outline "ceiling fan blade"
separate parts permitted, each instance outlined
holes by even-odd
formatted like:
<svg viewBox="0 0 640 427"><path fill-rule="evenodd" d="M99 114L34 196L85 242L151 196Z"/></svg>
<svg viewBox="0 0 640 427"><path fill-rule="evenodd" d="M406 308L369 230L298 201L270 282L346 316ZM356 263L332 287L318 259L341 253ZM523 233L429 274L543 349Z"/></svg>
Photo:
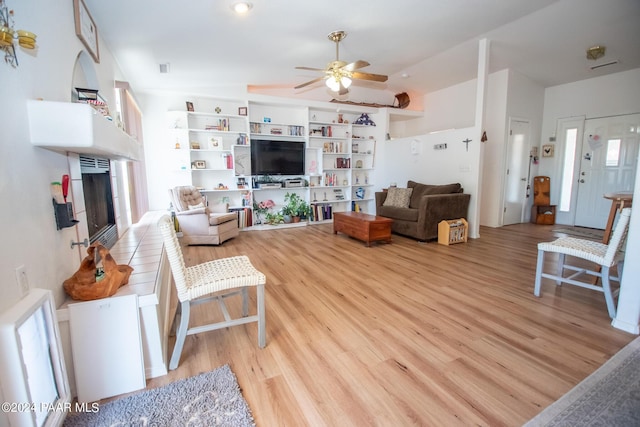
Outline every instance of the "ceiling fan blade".
<svg viewBox="0 0 640 427"><path fill-rule="evenodd" d="M321 72L327 71L324 69L308 67L295 67L295 69L303 70L318 71L323 71Z"/></svg>
<svg viewBox="0 0 640 427"><path fill-rule="evenodd" d="M307 86L322 80L326 78L326 77L322 76L324 77L319 77L315 79L309 81L294 87L294 89L299 89Z"/></svg>
<svg viewBox="0 0 640 427"><path fill-rule="evenodd" d="M379 82L383 82L387 81L388 77L389 76L383 75L375 74L359 72L351 72L351 77L355 79L367 80Z"/></svg>
<svg viewBox="0 0 640 427"><path fill-rule="evenodd" d="M367 61L359 60L356 61L343 66L342 68L348 71L354 71L354 70L366 67L370 65Z"/></svg>

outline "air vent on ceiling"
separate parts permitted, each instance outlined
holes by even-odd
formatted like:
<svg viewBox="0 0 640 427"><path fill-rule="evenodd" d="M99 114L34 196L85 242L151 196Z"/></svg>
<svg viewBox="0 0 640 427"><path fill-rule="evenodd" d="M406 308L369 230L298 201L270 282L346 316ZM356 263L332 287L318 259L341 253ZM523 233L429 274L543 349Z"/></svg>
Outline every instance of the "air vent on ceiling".
<svg viewBox="0 0 640 427"><path fill-rule="evenodd" d="M589 67L591 70L595 70L600 68L612 65L618 64L620 62L617 60L613 60L605 63L594 65Z"/></svg>
<svg viewBox="0 0 640 427"><path fill-rule="evenodd" d="M92 157L80 155L79 157L81 169L81 173L85 174L90 173L108 173L109 169L110 163L108 159Z"/></svg>

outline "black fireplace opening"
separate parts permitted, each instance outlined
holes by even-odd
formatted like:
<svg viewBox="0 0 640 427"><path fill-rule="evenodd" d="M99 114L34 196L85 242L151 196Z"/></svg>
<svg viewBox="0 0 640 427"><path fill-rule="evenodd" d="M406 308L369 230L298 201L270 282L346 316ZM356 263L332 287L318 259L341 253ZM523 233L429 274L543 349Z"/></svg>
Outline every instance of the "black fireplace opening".
<svg viewBox="0 0 640 427"><path fill-rule="evenodd" d="M97 241L107 248L113 247L117 240L117 229L116 225L110 172L109 168L110 164L108 159L80 156L80 161L82 176L83 189L89 236L89 240L92 244Z"/></svg>

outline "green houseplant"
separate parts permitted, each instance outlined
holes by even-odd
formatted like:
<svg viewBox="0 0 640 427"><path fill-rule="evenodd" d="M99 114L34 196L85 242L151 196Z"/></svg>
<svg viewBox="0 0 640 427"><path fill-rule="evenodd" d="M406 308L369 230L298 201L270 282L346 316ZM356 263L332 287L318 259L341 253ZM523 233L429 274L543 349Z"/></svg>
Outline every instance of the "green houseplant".
<svg viewBox="0 0 640 427"><path fill-rule="evenodd" d="M287 214L292 216L294 222L299 222L301 217L305 217L308 215L309 207L308 203L303 199L296 193L292 193L286 192L284 199L283 213Z"/></svg>

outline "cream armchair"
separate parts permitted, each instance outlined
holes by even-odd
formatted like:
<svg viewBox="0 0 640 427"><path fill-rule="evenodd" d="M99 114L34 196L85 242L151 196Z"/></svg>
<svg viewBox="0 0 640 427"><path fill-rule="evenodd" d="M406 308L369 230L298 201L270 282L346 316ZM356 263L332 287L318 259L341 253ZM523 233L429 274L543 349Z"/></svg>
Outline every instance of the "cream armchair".
<svg viewBox="0 0 640 427"><path fill-rule="evenodd" d="M182 232L182 242L188 245L203 245L212 244L217 245L239 234L237 212L228 212L228 205L218 205L218 209L205 206L204 198L195 186L180 186L169 190L170 198L173 204L180 228Z"/></svg>

